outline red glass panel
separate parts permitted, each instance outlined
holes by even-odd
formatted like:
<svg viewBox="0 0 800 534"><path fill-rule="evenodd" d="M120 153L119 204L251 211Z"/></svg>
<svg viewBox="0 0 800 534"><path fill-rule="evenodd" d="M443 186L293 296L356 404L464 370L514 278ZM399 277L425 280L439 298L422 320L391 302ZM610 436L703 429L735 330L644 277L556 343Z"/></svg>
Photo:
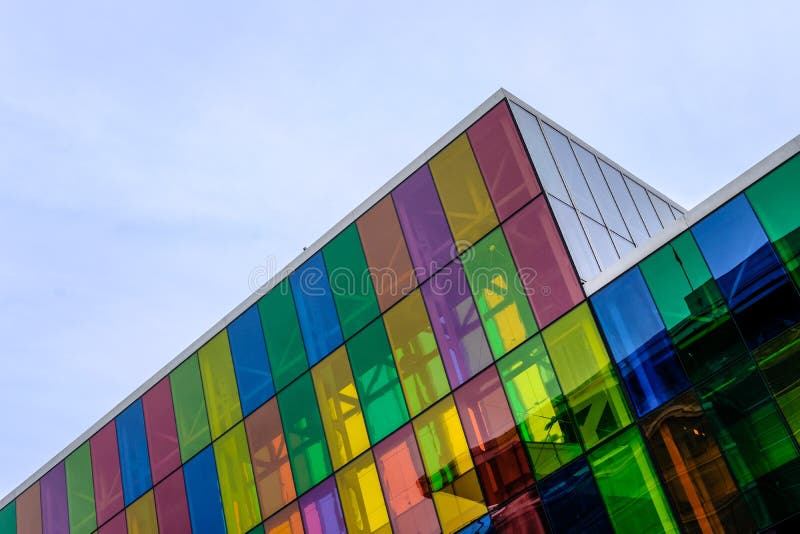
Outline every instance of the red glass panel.
<svg viewBox="0 0 800 534"><path fill-rule="evenodd" d="M157 517L160 534L182 534L191 531L191 527L184 480L182 469L179 469L169 476L161 483L155 487L154 494Z"/></svg>
<svg viewBox="0 0 800 534"><path fill-rule="evenodd" d="M111 421L90 439L90 450L92 462L93 479L97 517L97 523L102 524L113 516L123 508L124 504L115 422Z"/></svg>
<svg viewBox="0 0 800 534"><path fill-rule="evenodd" d="M125 513L124 511L116 516L100 528L97 534L127 534L127 522Z"/></svg>
<svg viewBox="0 0 800 534"><path fill-rule="evenodd" d="M499 507L491 512L491 519L495 534L502 534L523 533L530 534L544 534L548 531L546 517L544 513L541 499L536 489L533 488L503 506Z"/></svg>
<svg viewBox="0 0 800 534"><path fill-rule="evenodd" d="M143 396L143 410L153 483L156 484L181 465L181 459L172 396L168 375Z"/></svg>

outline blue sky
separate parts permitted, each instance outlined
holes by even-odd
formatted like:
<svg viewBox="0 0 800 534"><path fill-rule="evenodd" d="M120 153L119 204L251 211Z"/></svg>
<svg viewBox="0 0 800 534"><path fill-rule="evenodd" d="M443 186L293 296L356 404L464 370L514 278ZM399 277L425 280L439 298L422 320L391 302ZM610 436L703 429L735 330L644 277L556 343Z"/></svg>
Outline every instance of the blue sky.
<svg viewBox="0 0 800 534"><path fill-rule="evenodd" d="M0 496L7 494L247 296L251 274L266 265L283 266L502 85L686 207L691 207L798 133L800 122L796 35L800 3L711 2L671 4L668 10L638 2L589 2L569 7L541 1L510 4L455 2L350 3L262 2L49 2L0 0L0 339Z"/></svg>

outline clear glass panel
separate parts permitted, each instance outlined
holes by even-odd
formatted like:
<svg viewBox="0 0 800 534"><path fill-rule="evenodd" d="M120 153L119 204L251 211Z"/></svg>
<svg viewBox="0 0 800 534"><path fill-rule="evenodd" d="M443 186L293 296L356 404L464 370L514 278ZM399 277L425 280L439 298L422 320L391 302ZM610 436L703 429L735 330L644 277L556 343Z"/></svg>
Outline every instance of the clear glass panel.
<svg viewBox="0 0 800 534"><path fill-rule="evenodd" d="M348 533L368 534L377 533L392 533L377 470L373 457L372 450L367 452L335 474Z"/></svg>
<svg viewBox="0 0 800 534"><path fill-rule="evenodd" d="M675 219L670 209L669 204L659 197L651 192L647 192L659 218L661 220L662 226L666 226Z"/></svg>
<svg viewBox="0 0 800 534"><path fill-rule="evenodd" d="M661 223L654 209L647 192L644 187L626 176L625 181L632 196L636 204L638 210L643 219L648 231L651 236L655 234L662 229Z"/></svg>
<svg viewBox="0 0 800 534"><path fill-rule="evenodd" d="M634 249L635 245L627 240L628 239L623 238L612 231L610 233L612 241L620 257L621 258Z"/></svg>
<svg viewBox="0 0 800 534"><path fill-rule="evenodd" d="M512 102L511 108L520 130L524 141L536 169L536 173L540 179L545 190L550 194L570 204L570 200L565 187L543 135L538 120L534 116Z"/></svg>
<svg viewBox="0 0 800 534"><path fill-rule="evenodd" d="M585 228L591 245L599 262L601 270L605 269L616 262L619 258L607 228L587 217L581 214L581 220Z"/></svg>
<svg viewBox="0 0 800 534"><path fill-rule="evenodd" d="M577 209L585 214L590 216L597 220L602 220L597 206L566 136L546 123L542 123L544 133L547 138L566 184Z"/></svg>
<svg viewBox="0 0 800 534"><path fill-rule="evenodd" d="M615 200L620 210L625 223L633 238L634 242L639 246L648 240L649 236L648 232L632 198L621 173L601 159L598 159L599 163L604 176Z"/></svg>
<svg viewBox="0 0 800 534"><path fill-rule="evenodd" d="M585 177L603 218L602 220L609 229L627 237L628 232L619 210L594 155L578 144L570 142Z"/></svg>
<svg viewBox="0 0 800 534"><path fill-rule="evenodd" d="M575 210L558 200L551 197L551 204L553 212L580 277L583 282L590 280L601 272Z"/></svg>
<svg viewBox="0 0 800 534"><path fill-rule="evenodd" d="M677 219L683 216L683 212L674 206L670 205L670 209L674 218Z"/></svg>

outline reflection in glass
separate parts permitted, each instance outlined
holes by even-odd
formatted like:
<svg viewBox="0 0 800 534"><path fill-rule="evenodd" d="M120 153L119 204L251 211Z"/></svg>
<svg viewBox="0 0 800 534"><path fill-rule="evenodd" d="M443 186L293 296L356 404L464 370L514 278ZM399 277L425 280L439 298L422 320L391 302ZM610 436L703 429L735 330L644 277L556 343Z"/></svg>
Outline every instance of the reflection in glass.
<svg viewBox="0 0 800 534"><path fill-rule="evenodd" d="M585 282L593 278L601 272L585 233L574 209L556 199L551 197L551 205L554 215L563 234L564 238L581 280Z"/></svg>

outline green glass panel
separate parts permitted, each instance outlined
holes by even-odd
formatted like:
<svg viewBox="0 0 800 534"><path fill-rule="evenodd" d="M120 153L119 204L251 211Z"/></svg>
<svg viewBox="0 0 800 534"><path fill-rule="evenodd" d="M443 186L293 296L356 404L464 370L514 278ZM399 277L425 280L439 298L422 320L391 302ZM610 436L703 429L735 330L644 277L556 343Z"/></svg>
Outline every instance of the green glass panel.
<svg viewBox="0 0 800 534"><path fill-rule="evenodd" d="M379 309L368 267L356 225L353 223L326 245L322 250L331 288L343 335L346 340L379 314Z"/></svg>
<svg viewBox="0 0 800 534"><path fill-rule="evenodd" d="M221 437L213 444L218 474L220 490L228 533L244 533L261 521L258 498L248 447L244 424L239 424Z"/></svg>
<svg viewBox="0 0 800 534"><path fill-rule="evenodd" d="M536 336L517 348L496 363L521 437L527 448L537 479L546 476L578 456L582 451L576 427L540 336Z"/></svg>
<svg viewBox="0 0 800 534"><path fill-rule="evenodd" d="M203 387L197 355L195 353L170 373L170 380L182 463L186 461L208 445L211 439L203 391Z"/></svg>
<svg viewBox="0 0 800 534"><path fill-rule="evenodd" d="M235 374L229 344L227 330L223 330L198 350L198 354L212 439L216 439L235 424L242 419L242 414Z"/></svg>
<svg viewBox="0 0 800 534"><path fill-rule="evenodd" d="M521 280L501 229L497 228L460 257L492 350L495 358L499 358L537 332L538 328L531 309L524 286Z"/></svg>
<svg viewBox="0 0 800 534"><path fill-rule="evenodd" d="M631 413L601 337L588 306L584 303L544 330L543 337L557 376L573 414L585 448L590 448L632 422Z"/></svg>
<svg viewBox="0 0 800 534"><path fill-rule="evenodd" d="M264 296L258 303L266 345L276 391L283 388L308 368L308 364L300 328L296 312L289 279L286 278Z"/></svg>
<svg viewBox="0 0 800 534"><path fill-rule="evenodd" d="M772 471L767 475L743 489L744 497L759 528L762 529L796 515L800 507L800 459L795 459ZM781 533L792 533L797 532L796 521L790 520L774 529L762 530L762 532ZM736 532L743 531L740 527Z"/></svg>
<svg viewBox="0 0 800 534"><path fill-rule="evenodd" d="M659 312L678 351L679 356L691 380L696 383L744 353L746 348L731 317L722 295L705 262L692 234L688 230L644 260L640 265L640 269L651 292Z"/></svg>
<svg viewBox="0 0 800 534"><path fill-rule="evenodd" d="M0 534L16 534L16 501L12 501L3 508L0 512Z"/></svg>
<svg viewBox="0 0 800 534"><path fill-rule="evenodd" d="M265 534L263 525L259 525L250 531L249 530L249 534Z"/></svg>
<svg viewBox="0 0 800 534"><path fill-rule="evenodd" d="M588 454L588 459L610 518L617 532L646 532L675 533L679 531L638 429L634 427L621 434Z"/></svg>
<svg viewBox="0 0 800 534"><path fill-rule="evenodd" d="M92 468L89 442L87 441L66 458L65 464L70 534L92 533L97 527L96 518Z"/></svg>
<svg viewBox="0 0 800 534"><path fill-rule="evenodd" d="M772 340L757 348L753 353L759 367L762 371L771 392L776 399L779 407L785 418L796 440L800 437L800 325L797 325Z"/></svg>
<svg viewBox="0 0 800 534"><path fill-rule="evenodd" d="M297 493L301 495L332 473L332 467L318 406L315 400L315 392L310 373L306 373L278 395L278 403Z"/></svg>
<svg viewBox="0 0 800 534"><path fill-rule="evenodd" d="M707 411L712 427L734 475L742 487L798 456L794 442L752 359L748 354L696 387L703 407Z"/></svg>
<svg viewBox="0 0 800 534"><path fill-rule="evenodd" d="M371 443L375 444L408 421L408 414L395 364L382 320L376 320L347 342L346 347L349 356L358 394L364 411L364 416Z"/></svg>
<svg viewBox="0 0 800 534"><path fill-rule="evenodd" d="M800 211L798 207L798 198L800 198L800 155L796 155L748 189L746 195L770 239L775 245L776 250L796 282L800 284Z"/></svg>

